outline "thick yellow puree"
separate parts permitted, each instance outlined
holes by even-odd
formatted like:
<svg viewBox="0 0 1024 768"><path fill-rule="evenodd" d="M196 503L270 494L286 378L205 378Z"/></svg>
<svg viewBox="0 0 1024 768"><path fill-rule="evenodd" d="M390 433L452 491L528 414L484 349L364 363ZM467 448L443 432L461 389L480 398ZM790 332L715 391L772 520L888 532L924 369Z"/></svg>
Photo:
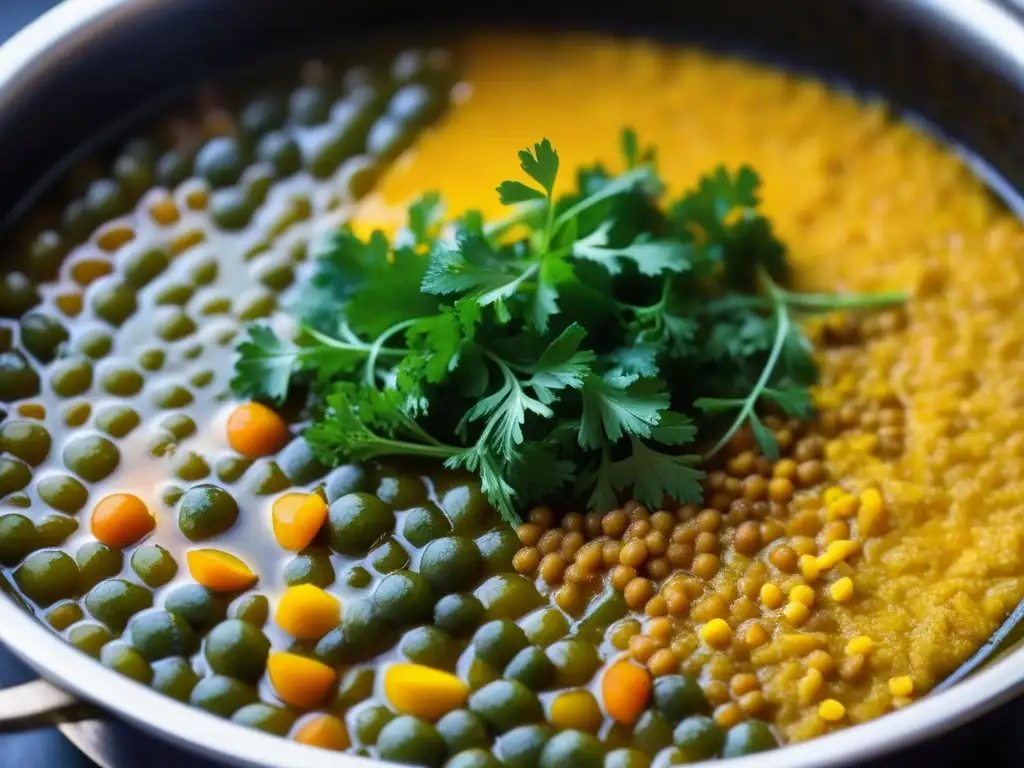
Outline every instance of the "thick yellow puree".
<svg viewBox="0 0 1024 768"><path fill-rule="evenodd" d="M504 178L518 178L514 151L547 136L560 153L563 170L599 160L619 171L618 134L626 123L659 149L659 168L677 192L717 163L753 165L765 181L766 208L790 249L798 288L861 291L902 289L913 295L904 313L857 319L832 318L822 331L820 421L808 438L791 433L795 463L821 455L824 472L757 523L763 547L748 557L734 541L745 511L708 517L722 547L720 571L702 579L695 566L675 569L690 599L687 615L675 616L670 649L682 670L700 675L721 723L754 714L777 724L787 740L803 739L901 707L933 686L974 651L1024 595L1024 358L1024 311L1019 300L1024 280L1024 233L953 153L913 127L891 120L884 107L831 91L820 83L696 51L586 37L473 37L462 43L463 101L397 165L363 209L360 225L386 224L409 198L431 188L443 192L452 213L480 207L488 217L503 215L493 187ZM750 462L740 445L714 479L732 507ZM820 558L834 541L853 541L853 553L834 565ZM774 550L784 546L811 557L794 570ZM752 481L749 500L764 499L762 486ZM786 607L801 600L814 602L807 613ZM768 472L785 478L794 467L777 465ZM754 622L766 632L747 633Z"/></svg>

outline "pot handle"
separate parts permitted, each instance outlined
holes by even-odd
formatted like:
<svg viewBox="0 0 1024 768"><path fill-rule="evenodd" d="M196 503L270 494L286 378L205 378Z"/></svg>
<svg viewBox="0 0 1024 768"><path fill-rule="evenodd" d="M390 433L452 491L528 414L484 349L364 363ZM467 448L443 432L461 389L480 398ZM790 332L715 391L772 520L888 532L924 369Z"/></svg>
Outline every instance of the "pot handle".
<svg viewBox="0 0 1024 768"><path fill-rule="evenodd" d="M95 716L95 711L71 694L41 678L33 681L0 690L0 733L20 731L46 725Z"/></svg>

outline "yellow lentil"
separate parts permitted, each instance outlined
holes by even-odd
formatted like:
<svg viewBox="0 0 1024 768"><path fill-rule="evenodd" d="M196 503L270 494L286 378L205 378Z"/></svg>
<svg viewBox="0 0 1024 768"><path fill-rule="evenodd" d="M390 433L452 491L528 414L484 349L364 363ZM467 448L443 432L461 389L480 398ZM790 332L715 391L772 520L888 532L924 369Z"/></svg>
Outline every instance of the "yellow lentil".
<svg viewBox="0 0 1024 768"><path fill-rule="evenodd" d="M901 676L891 677L888 681L887 685L890 692L894 697L907 698L913 693L914 687L913 679L906 674Z"/></svg>
<svg viewBox="0 0 1024 768"><path fill-rule="evenodd" d="M827 722L837 722L843 719L846 714L846 710L843 704L834 699L827 699L819 704L818 713L819 717Z"/></svg>
<svg viewBox="0 0 1024 768"><path fill-rule="evenodd" d="M867 655L874 649L874 642L870 637L864 636L859 636L850 640L847 644L845 650L848 655Z"/></svg>
<svg viewBox="0 0 1024 768"><path fill-rule="evenodd" d="M703 641L709 646L713 648L720 649L727 647L731 642L733 634L732 630L726 621L720 618L716 618L709 621L700 628L700 635Z"/></svg>
<svg viewBox="0 0 1024 768"><path fill-rule="evenodd" d="M784 599L784 595L781 589L776 584L768 583L762 586L760 590L760 600L765 607L773 610L779 608L783 603Z"/></svg>
<svg viewBox="0 0 1024 768"><path fill-rule="evenodd" d="M841 577L829 587L830 594L833 600L840 602L847 602L852 598L854 590L854 585L851 577Z"/></svg>

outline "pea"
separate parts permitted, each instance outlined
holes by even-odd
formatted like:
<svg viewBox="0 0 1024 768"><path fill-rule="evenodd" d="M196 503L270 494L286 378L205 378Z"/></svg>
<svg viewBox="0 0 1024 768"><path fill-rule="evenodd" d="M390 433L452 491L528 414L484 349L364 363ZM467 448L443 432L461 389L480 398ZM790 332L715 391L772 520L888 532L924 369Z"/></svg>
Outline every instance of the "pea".
<svg viewBox="0 0 1024 768"><path fill-rule="evenodd" d="M205 710L221 717L229 718L244 706L258 702L257 692L252 687L232 678L221 675L214 675L199 680L191 692L189 700L191 705Z"/></svg>
<svg viewBox="0 0 1024 768"><path fill-rule="evenodd" d="M506 618L515 620L539 607L545 602L532 582L518 574L494 575L478 587L475 594L485 607L487 615L492 618Z"/></svg>
<svg viewBox="0 0 1024 768"><path fill-rule="evenodd" d="M69 404L62 414L64 425L74 427L82 426L90 418L92 411L91 405L87 402L79 402Z"/></svg>
<svg viewBox="0 0 1024 768"><path fill-rule="evenodd" d="M475 634L472 641L475 656L497 669L502 669L522 650L527 647L528 641L522 629L512 621L506 620L495 620L484 624Z"/></svg>
<svg viewBox="0 0 1024 768"><path fill-rule="evenodd" d="M86 608L92 616L106 625L113 631L122 632L132 616L152 606L152 594L145 588L119 578L110 578L99 583L86 594L84 602Z"/></svg>
<svg viewBox="0 0 1024 768"><path fill-rule="evenodd" d="M694 715L684 719L678 724L673 732L673 741L680 752L684 762L697 762L717 757L726 740L726 736L721 727L711 717L704 715Z"/></svg>
<svg viewBox="0 0 1024 768"><path fill-rule="evenodd" d="M567 688L584 686L590 681L601 665L601 660L595 647L589 643L575 639L564 639L549 646L546 652L549 659L554 665L556 670L556 680L558 687Z"/></svg>
<svg viewBox="0 0 1024 768"><path fill-rule="evenodd" d="M311 126L324 123L328 119L330 108L330 99L325 89L318 86L309 85L300 87L293 91L289 99L289 112L291 120L298 125Z"/></svg>
<svg viewBox="0 0 1024 768"><path fill-rule="evenodd" d="M215 192L211 200L211 215L214 222L218 227L226 231L237 231L246 227L250 221L256 208L257 204L245 190L237 187L229 187Z"/></svg>
<svg viewBox="0 0 1024 768"><path fill-rule="evenodd" d="M396 717L395 713L385 707L378 704L370 704L356 710L353 716L353 732L360 743L366 746L374 746L377 742L379 736L382 729Z"/></svg>
<svg viewBox="0 0 1024 768"><path fill-rule="evenodd" d="M344 159L360 149L362 137L357 129L347 124L330 123L316 129L311 136L307 147L306 167L315 178L325 179L330 177Z"/></svg>
<svg viewBox="0 0 1024 768"><path fill-rule="evenodd" d="M521 544L514 530L506 525L500 525L476 539L477 547L484 560L484 572L489 575L514 572L512 561Z"/></svg>
<svg viewBox="0 0 1024 768"><path fill-rule="evenodd" d="M15 420L4 423L0 428L0 451L5 451L17 458L33 466L38 466L48 456L51 445L51 438L45 427L37 422Z"/></svg>
<svg viewBox="0 0 1024 768"><path fill-rule="evenodd" d="M180 657L169 657L152 663L153 676L151 687L161 693L182 702L187 702L193 689L199 681L199 677L195 673L187 660Z"/></svg>
<svg viewBox="0 0 1024 768"><path fill-rule="evenodd" d="M469 539L459 536L447 536L430 542L423 551L420 566L420 572L437 594L444 594L458 591L477 582L481 571L481 558L476 545Z"/></svg>
<svg viewBox="0 0 1024 768"><path fill-rule="evenodd" d="M357 492L348 494L337 499L329 506L330 545L332 549L342 554L353 556L366 554L375 543L393 530L395 525L395 518L393 510L379 499L366 493Z"/></svg>
<svg viewBox="0 0 1024 768"><path fill-rule="evenodd" d="M422 479L412 475L401 475L387 476L380 478L375 496L394 509L405 509L422 504L426 501L427 489Z"/></svg>
<svg viewBox="0 0 1024 768"><path fill-rule="evenodd" d="M408 125L421 127L435 119L444 108L444 102L437 92L420 84L412 84L401 87L392 97L387 108L388 114L402 123Z"/></svg>
<svg viewBox="0 0 1024 768"><path fill-rule="evenodd" d="M383 727L378 737L376 746L382 759L398 763L418 765L439 768L444 762L446 755L446 745L435 729L423 720L407 715L403 715L396 718Z"/></svg>
<svg viewBox="0 0 1024 768"><path fill-rule="evenodd" d="M170 262L170 258L166 251L160 248L148 247L134 248L125 258L121 265L121 272L128 284L137 289L141 288L147 285L166 270Z"/></svg>
<svg viewBox="0 0 1024 768"><path fill-rule="evenodd" d="M67 204L63 212L61 219L62 232L70 242L78 243L85 239L98 223L93 218L91 212L83 199L76 199Z"/></svg>
<svg viewBox="0 0 1024 768"><path fill-rule="evenodd" d="M6 497L3 501L4 506L5 506L17 509L29 509L32 505L32 499L26 492L17 492Z"/></svg>
<svg viewBox="0 0 1024 768"><path fill-rule="evenodd" d="M67 468L89 482L96 483L108 477L117 467L120 461L120 453L112 442L101 436L88 434L74 438L66 444L63 450L63 461Z"/></svg>
<svg viewBox="0 0 1024 768"><path fill-rule="evenodd" d="M261 205L266 199L274 183L276 175L272 166L268 163L260 162L249 167L243 175L240 184L246 198L253 207Z"/></svg>
<svg viewBox="0 0 1024 768"><path fill-rule="evenodd" d="M169 189L173 189L184 181L189 178L192 171L192 160L185 152L170 150L160 157L156 165L156 178L160 185Z"/></svg>
<svg viewBox="0 0 1024 768"><path fill-rule="evenodd" d="M568 634L570 628L569 623L564 614L556 608L548 607L532 613L522 619L520 623L530 642L541 647L546 647L563 638Z"/></svg>
<svg viewBox="0 0 1024 768"><path fill-rule="evenodd" d="M315 656L329 665L350 664L362 662L374 657L391 647L395 641L395 631L392 625L378 614L373 602L369 600L358 600L346 606L343 612L340 625L332 630L319 641L315 648Z"/></svg>
<svg viewBox="0 0 1024 768"><path fill-rule="evenodd" d="M0 316L11 318L18 318L39 303L39 295L33 283L23 274L19 272L8 272L0 278Z"/></svg>
<svg viewBox="0 0 1024 768"><path fill-rule="evenodd" d="M125 197L119 185L113 179L98 179L91 184L86 192L85 203L92 216L93 220L99 222L108 221L123 213L127 208Z"/></svg>
<svg viewBox="0 0 1024 768"><path fill-rule="evenodd" d="M79 527L78 521L71 517L62 513L51 512L43 515L36 521L37 541L40 546L47 547L57 547L64 543Z"/></svg>
<svg viewBox="0 0 1024 768"><path fill-rule="evenodd" d="M499 761L487 750L479 748L462 751L445 763L445 768L501 768Z"/></svg>
<svg viewBox="0 0 1024 768"><path fill-rule="evenodd" d="M194 434L196 430L196 426L194 420L185 413L172 414L161 420L160 424L160 428L168 432L177 440L183 440Z"/></svg>
<svg viewBox="0 0 1024 768"><path fill-rule="evenodd" d="M284 708L259 702L243 706L230 717L233 722L279 736L285 736L294 724L296 716Z"/></svg>
<svg viewBox="0 0 1024 768"><path fill-rule="evenodd" d="M184 387L178 384L167 382L156 386L152 393L152 402L156 407L164 409L177 409L189 405L194 399L192 394Z"/></svg>
<svg viewBox="0 0 1024 768"><path fill-rule="evenodd" d="M137 310L137 302L135 292L129 285L117 282L114 278L95 283L91 290L91 305L94 313L100 318L115 326L120 326Z"/></svg>
<svg viewBox="0 0 1024 768"><path fill-rule="evenodd" d="M15 565L32 552L39 546L35 527L30 519L20 513L8 513L0 516L0 563L10 566Z"/></svg>
<svg viewBox="0 0 1024 768"><path fill-rule="evenodd" d="M231 186L238 181L247 164L247 158L240 143L232 137L220 136L211 139L201 148L196 157L195 164L195 171L197 175L205 180L214 188Z"/></svg>
<svg viewBox="0 0 1024 768"><path fill-rule="evenodd" d="M0 353L0 402L10 402L35 396L40 392L40 381L37 373L20 354L13 352Z"/></svg>
<svg viewBox="0 0 1024 768"><path fill-rule="evenodd" d="M338 467L327 476L325 483L325 491L327 500L330 504L344 496L365 490L368 483L368 479L364 469L359 464L349 464Z"/></svg>
<svg viewBox="0 0 1024 768"><path fill-rule="evenodd" d="M236 308L236 314L241 321L250 321L269 316L277 307L277 297L272 293L259 290L250 293L239 299Z"/></svg>
<svg viewBox="0 0 1024 768"><path fill-rule="evenodd" d="M469 700L469 709L487 722L489 726L498 732L503 733L519 726L543 722L544 718L543 710L537 696L524 685L516 681L496 680L473 693Z"/></svg>
<svg viewBox="0 0 1024 768"><path fill-rule="evenodd" d="M423 505L409 510L403 522L402 535L413 547L422 548L435 539L445 535L451 531L451 526L448 520L437 506L430 502Z"/></svg>
<svg viewBox="0 0 1024 768"><path fill-rule="evenodd" d="M165 361L165 353L159 349L144 350L139 356L138 361L139 365L144 369L148 371L157 371L162 367Z"/></svg>
<svg viewBox="0 0 1024 768"><path fill-rule="evenodd" d="M311 584L323 588L327 587L334 583L336 576L335 571L328 552L319 548L311 548L297 555L289 561L284 570L283 577L286 584L290 586L296 586L302 584Z"/></svg>
<svg viewBox="0 0 1024 768"><path fill-rule="evenodd" d="M484 607L474 595L463 593L458 593L445 596L434 607L434 622L436 626L454 636L465 636L477 629L484 616Z"/></svg>
<svg viewBox="0 0 1024 768"><path fill-rule="evenodd" d="M93 379L93 369L91 363L85 358L66 358L55 363L50 369L50 387L57 396L67 398L84 393L91 387Z"/></svg>
<svg viewBox="0 0 1024 768"><path fill-rule="evenodd" d="M346 570L342 578L342 582L349 587L355 589L362 589L368 586L372 580L372 576L366 569L361 566L354 566Z"/></svg>
<svg viewBox="0 0 1024 768"><path fill-rule="evenodd" d="M604 768L649 768L650 764L650 758L645 754L637 749L627 748L620 748L608 753L605 759Z"/></svg>
<svg viewBox="0 0 1024 768"><path fill-rule="evenodd" d="M647 709L639 718L633 728L633 738L635 746L645 752L652 755L671 745L673 741L673 733L672 728L662 715L653 709Z"/></svg>
<svg viewBox="0 0 1024 768"><path fill-rule="evenodd" d="M82 589L88 590L105 579L115 576L121 572L123 565L123 556L120 550L114 549L98 541L89 541L80 546L76 553L76 560L80 574L80 582Z"/></svg>
<svg viewBox="0 0 1024 768"><path fill-rule="evenodd" d="M26 464L16 459L5 456L0 456L0 497L19 491L28 486L31 481L32 475L31 468Z"/></svg>
<svg viewBox="0 0 1024 768"><path fill-rule="evenodd" d="M573 766L573 768L603 768L604 756L604 749L600 742L593 736L576 730L567 730L553 736L545 745L541 753L539 768L564 768L564 766Z"/></svg>
<svg viewBox="0 0 1024 768"><path fill-rule="evenodd" d="M441 507L452 522L453 528L458 535L477 536L495 527L500 521L478 486L474 484L458 485L447 491L442 498Z"/></svg>
<svg viewBox="0 0 1024 768"><path fill-rule="evenodd" d="M394 81L401 84L414 82L427 83L445 82L452 77L451 69L452 65L451 58L447 51L437 49L427 52L417 49L410 49L397 55L391 65L391 76Z"/></svg>
<svg viewBox="0 0 1024 768"><path fill-rule="evenodd" d="M153 675L151 667L139 651L131 646L119 641L113 641L103 647L100 654L100 660L102 664L128 677L144 684L149 684Z"/></svg>
<svg viewBox="0 0 1024 768"><path fill-rule="evenodd" d="M551 686L555 678L556 672L553 664L547 657L543 649L537 646L529 646L518 652L511 660L505 668L503 675L506 679L518 681L535 691L545 690Z"/></svg>
<svg viewBox="0 0 1024 768"><path fill-rule="evenodd" d="M399 650L409 661L429 667L449 670L453 668L458 655L458 649L452 637L443 631L431 626L421 626L406 632L399 643Z"/></svg>
<svg viewBox="0 0 1024 768"><path fill-rule="evenodd" d="M410 561L410 556L400 544L392 538L388 538L368 554L367 560L373 569L379 574L388 574L408 566Z"/></svg>
<svg viewBox="0 0 1024 768"><path fill-rule="evenodd" d="M498 737L495 743L495 754L506 768L536 768L539 762L541 753L548 740L554 735L554 730L548 725L525 725L513 729Z"/></svg>
<svg viewBox="0 0 1024 768"><path fill-rule="evenodd" d="M372 158L366 155L358 155L345 160L336 174L336 187L346 192L350 200L355 201L362 199L371 191L379 179L382 173L380 165Z"/></svg>
<svg viewBox="0 0 1024 768"><path fill-rule="evenodd" d="M113 338L106 330L92 328L84 331L76 338L74 346L76 352L94 360L100 359L110 353L113 345Z"/></svg>
<svg viewBox="0 0 1024 768"><path fill-rule="evenodd" d="M709 703L700 685L694 678L684 675L668 675L658 678L655 682L653 689L653 706L670 722L678 722L691 715L709 712Z"/></svg>
<svg viewBox="0 0 1024 768"><path fill-rule="evenodd" d="M45 363L53 360L57 355L61 347L69 338L68 332L56 318L40 312L32 312L23 316L20 321L20 337L22 346L38 360Z"/></svg>
<svg viewBox="0 0 1024 768"><path fill-rule="evenodd" d="M84 618L84 614L81 608L77 602L73 600L68 600L55 604L46 614L46 620L52 628L59 632L61 632Z"/></svg>
<svg viewBox="0 0 1024 768"><path fill-rule="evenodd" d="M162 306L182 306L190 300L195 291L195 287L191 283L172 282L162 284L162 289L155 295L155 304Z"/></svg>
<svg viewBox="0 0 1024 768"><path fill-rule="evenodd" d="M133 157L122 155L114 162L113 171L116 180L121 186L129 200L136 201L148 189L152 186L155 179L152 167Z"/></svg>
<svg viewBox="0 0 1024 768"><path fill-rule="evenodd" d="M196 326L194 321L180 309L174 309L164 314L156 325L155 334L165 341L174 341L179 340L194 333Z"/></svg>
<svg viewBox="0 0 1024 768"><path fill-rule="evenodd" d="M245 484L252 493L259 495L265 495L277 493L291 486L287 477L274 460L261 460L252 464L251 469L245 473Z"/></svg>
<svg viewBox="0 0 1024 768"><path fill-rule="evenodd" d="M212 484L203 484L191 488L184 493L179 503L178 518L179 529L190 541L201 541L223 533L233 526L238 517L239 511L237 503L231 495L224 489Z"/></svg>
<svg viewBox="0 0 1024 768"><path fill-rule="evenodd" d="M752 718L733 726L725 735L721 756L727 759L772 750L778 747L778 741L768 725L761 720Z"/></svg>
<svg viewBox="0 0 1024 768"><path fill-rule="evenodd" d="M577 624L576 631L577 637L599 644L606 629L625 615L628 609L623 594L609 585L601 595L590 603L583 616Z"/></svg>
<svg viewBox="0 0 1024 768"><path fill-rule="evenodd" d="M266 596L259 594L247 594L239 597L229 606L228 613L229 618L244 621L257 628L262 628L266 623L269 617L269 602Z"/></svg>
<svg viewBox="0 0 1024 768"><path fill-rule="evenodd" d="M130 367L116 364L105 367L100 376L100 383L103 389L109 394L121 397L126 397L137 394L143 387L143 378L137 371Z"/></svg>
<svg viewBox="0 0 1024 768"><path fill-rule="evenodd" d="M448 748L449 754L456 754L466 750L478 748L484 749L489 748L490 744L486 723L477 715L465 709L460 709L449 712L436 723L436 729Z"/></svg>
<svg viewBox="0 0 1024 768"><path fill-rule="evenodd" d="M165 549L158 545L146 545L136 549L131 558L131 566L136 575L148 586L152 588L158 588L168 583L177 573L178 567L172 555Z"/></svg>
<svg viewBox="0 0 1024 768"><path fill-rule="evenodd" d="M269 641L260 629L246 622L235 619L229 619L217 625L206 638L204 646L205 657L210 667L214 672L245 681L254 682L262 676L265 670L270 648Z"/></svg>
<svg viewBox="0 0 1024 768"><path fill-rule="evenodd" d="M40 232L30 246L26 267L26 271L29 277L40 282L49 281L56 277L60 266L67 252L67 248L59 233L51 229Z"/></svg>
<svg viewBox="0 0 1024 768"><path fill-rule="evenodd" d="M343 674L339 683L337 696L335 698L335 705L341 709L347 709L370 698L373 694L376 678L375 668L370 667L353 667Z"/></svg>
<svg viewBox="0 0 1024 768"><path fill-rule="evenodd" d="M90 622L75 624L68 632L67 639L71 645L95 658L99 658L102 648L113 639L112 633L104 626Z"/></svg>
<svg viewBox="0 0 1024 768"><path fill-rule="evenodd" d="M305 485L318 479L324 475L327 469L317 460L309 443L302 436L293 440L280 451L274 460L293 485Z"/></svg>
<svg viewBox="0 0 1024 768"><path fill-rule="evenodd" d="M189 383L195 388L200 389L207 386L213 382L215 375L214 371L207 369L199 371L189 378Z"/></svg>
<svg viewBox="0 0 1024 768"><path fill-rule="evenodd" d="M149 662L171 657L188 657L198 648L199 640L185 620L177 614L162 610L145 610L132 617L128 625L128 634L133 645Z"/></svg>
<svg viewBox="0 0 1024 768"><path fill-rule="evenodd" d="M175 461L174 473L176 477L188 482L194 482L206 478L210 473L210 468L206 461L199 455L191 451L187 451L178 455Z"/></svg>
<svg viewBox="0 0 1024 768"><path fill-rule="evenodd" d="M63 551L52 549L43 549L28 555L13 573L14 580L21 591L38 606L45 608L57 601L71 597L79 593L79 575L78 568L74 560Z"/></svg>
<svg viewBox="0 0 1024 768"><path fill-rule="evenodd" d="M409 625L428 619L432 613L434 601L429 583L419 574L410 571L402 570L391 574L383 579L376 589L373 596L373 604L381 617L397 626Z"/></svg>
<svg viewBox="0 0 1024 768"><path fill-rule="evenodd" d="M281 127L287 119L287 108L282 98L275 95L267 95L255 98L246 105L240 114L240 121L243 129L249 138L256 138L270 131Z"/></svg>
<svg viewBox="0 0 1024 768"><path fill-rule="evenodd" d="M411 146L415 139L416 131L415 127L404 123L391 115L383 115L375 121L371 127L367 137L366 146L370 154L386 162L393 161L407 149Z"/></svg>
<svg viewBox="0 0 1024 768"><path fill-rule="evenodd" d="M282 291L293 283L295 274L291 259L282 254L274 254L262 259L258 265L254 265L253 272L257 280L270 290ZM310 449L308 455L310 459L315 459ZM308 444L303 441L307 448Z"/></svg>
<svg viewBox="0 0 1024 768"><path fill-rule="evenodd" d="M189 584L175 588L167 594L164 603L166 610L173 612L183 617L195 632L203 634L224 619L226 614L226 607L217 594L202 586L195 584Z"/></svg>
<svg viewBox="0 0 1024 768"><path fill-rule="evenodd" d="M112 404L101 407L97 412L93 423L97 428L115 438L123 438L139 426L141 420L139 414L126 404Z"/></svg>
<svg viewBox="0 0 1024 768"><path fill-rule="evenodd" d="M278 176L284 178L292 175L300 170L302 166L302 153L298 144L293 138L283 131L272 131L261 138L257 150L257 155L260 160L269 164Z"/></svg>

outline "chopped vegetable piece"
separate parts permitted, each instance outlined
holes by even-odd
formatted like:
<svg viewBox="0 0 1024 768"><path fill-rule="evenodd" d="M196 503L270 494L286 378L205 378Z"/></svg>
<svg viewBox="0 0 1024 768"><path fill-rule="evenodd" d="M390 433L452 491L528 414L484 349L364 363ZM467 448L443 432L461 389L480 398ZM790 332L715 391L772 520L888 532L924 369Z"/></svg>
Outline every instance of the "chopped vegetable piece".
<svg viewBox="0 0 1024 768"><path fill-rule="evenodd" d="M276 653L269 656L267 667L271 683L282 700L293 706L304 709L312 709L325 702L337 681L337 674L333 668L316 660L291 653Z"/></svg>
<svg viewBox="0 0 1024 768"><path fill-rule="evenodd" d="M418 664L400 663L389 666L384 677L384 690L388 701L397 711L431 721L436 721L449 712L463 706L469 695L469 688L463 681L451 674Z"/></svg>
<svg viewBox="0 0 1024 768"><path fill-rule="evenodd" d="M258 576L239 558L223 551L212 549L191 550L187 554L188 567L193 579L201 585L217 592L227 592L240 591L252 587L258 580Z"/></svg>
<svg viewBox="0 0 1024 768"><path fill-rule="evenodd" d="M301 584L287 589L279 601L276 617L277 624L295 638L314 640L320 638L340 623L341 615L341 605L337 598L312 584Z"/></svg>
<svg viewBox="0 0 1024 768"><path fill-rule="evenodd" d="M284 549L298 552L309 546L328 518L328 506L320 494L288 493L274 501L272 512L273 530L278 544Z"/></svg>
<svg viewBox="0 0 1024 768"><path fill-rule="evenodd" d="M316 714L301 724L295 732L293 737L295 741L311 746L337 751L343 751L351 746L350 737L343 721L337 717L327 714Z"/></svg>
<svg viewBox="0 0 1024 768"><path fill-rule="evenodd" d="M627 660L623 659L613 664L605 671L602 681L602 696L605 709L613 720L624 725L632 726L646 708L651 697L652 685L650 673L645 669Z"/></svg>
<svg viewBox="0 0 1024 768"><path fill-rule="evenodd" d="M111 494L102 499L94 509L91 520L92 533L98 540L113 548L122 549L141 540L153 530L156 522L143 501L133 494Z"/></svg>
<svg viewBox="0 0 1024 768"><path fill-rule="evenodd" d="M248 458L257 458L274 454L287 443L289 436L288 427L284 419L271 409L259 403L249 402L236 408L229 417L227 427L229 443L239 454Z"/></svg>
<svg viewBox="0 0 1024 768"><path fill-rule="evenodd" d="M549 722L558 730L576 730L588 733L596 733L600 727L603 718L599 707L591 692L584 690L574 690L560 693L551 704Z"/></svg>

